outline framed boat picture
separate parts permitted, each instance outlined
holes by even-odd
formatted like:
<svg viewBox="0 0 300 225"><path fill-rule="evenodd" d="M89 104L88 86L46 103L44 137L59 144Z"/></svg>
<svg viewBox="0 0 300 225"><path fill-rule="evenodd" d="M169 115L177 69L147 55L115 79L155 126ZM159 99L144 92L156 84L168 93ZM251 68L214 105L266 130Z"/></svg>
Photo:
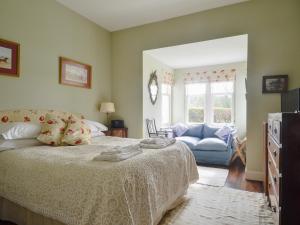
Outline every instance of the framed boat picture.
<svg viewBox="0 0 300 225"><path fill-rule="evenodd" d="M17 43L11 41L0 39L0 75L5 75L10 76L19 77L19 63L20 49L20 45Z"/></svg>
<svg viewBox="0 0 300 225"><path fill-rule="evenodd" d="M59 71L60 69L59 78L59 83L61 84L85 88L91 88L92 76L92 67L89 65L70 59L64 57L60 57L59 60Z"/></svg>

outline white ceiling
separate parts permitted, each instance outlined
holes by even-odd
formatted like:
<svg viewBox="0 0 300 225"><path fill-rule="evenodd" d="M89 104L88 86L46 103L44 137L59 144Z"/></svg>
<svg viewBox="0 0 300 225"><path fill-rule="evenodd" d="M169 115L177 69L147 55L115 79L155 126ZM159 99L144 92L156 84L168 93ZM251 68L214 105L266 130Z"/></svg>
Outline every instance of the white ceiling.
<svg viewBox="0 0 300 225"><path fill-rule="evenodd" d="M185 15L210 9L243 2L249 0L56 0L59 2L69 8L110 31L114 31L127 28L167 19Z"/></svg>
<svg viewBox="0 0 300 225"><path fill-rule="evenodd" d="M214 65L231 63L238 62L247 61L248 35L241 35L237 36L224 38L200 42L157 49L144 51L144 54L148 54L170 67L175 69L196 67Z"/></svg>

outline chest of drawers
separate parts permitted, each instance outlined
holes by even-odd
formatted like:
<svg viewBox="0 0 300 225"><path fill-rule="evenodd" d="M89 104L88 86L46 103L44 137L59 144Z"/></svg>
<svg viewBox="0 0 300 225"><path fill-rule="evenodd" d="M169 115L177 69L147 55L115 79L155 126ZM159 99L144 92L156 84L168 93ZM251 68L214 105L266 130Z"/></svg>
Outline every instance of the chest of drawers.
<svg viewBox="0 0 300 225"><path fill-rule="evenodd" d="M266 141L266 174L267 189L266 191L273 213L275 224L280 225L300 225L300 114L296 113L272 113L268 115L268 126L265 139Z"/></svg>

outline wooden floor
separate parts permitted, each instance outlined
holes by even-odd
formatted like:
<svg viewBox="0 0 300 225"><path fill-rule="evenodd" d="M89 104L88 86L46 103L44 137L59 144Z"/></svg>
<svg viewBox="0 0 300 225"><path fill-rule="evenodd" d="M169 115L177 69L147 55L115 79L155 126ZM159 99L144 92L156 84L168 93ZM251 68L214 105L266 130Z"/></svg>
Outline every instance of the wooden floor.
<svg viewBox="0 0 300 225"><path fill-rule="evenodd" d="M254 181L249 181L245 179L245 168L242 163L240 159L238 158L231 164L229 168L229 173L226 182L225 186L228 187L232 188L237 189L254 192L258 192L262 193L264 191L262 182Z"/></svg>
<svg viewBox="0 0 300 225"><path fill-rule="evenodd" d="M229 169L229 173L226 182L225 186L228 187L236 189L244 190L254 192L263 192L263 186L262 182L252 181L247 181L245 178L245 168L240 160L241 159L237 159L230 165ZM7 222L1 221L0 220L0 225L15 225L15 224Z"/></svg>

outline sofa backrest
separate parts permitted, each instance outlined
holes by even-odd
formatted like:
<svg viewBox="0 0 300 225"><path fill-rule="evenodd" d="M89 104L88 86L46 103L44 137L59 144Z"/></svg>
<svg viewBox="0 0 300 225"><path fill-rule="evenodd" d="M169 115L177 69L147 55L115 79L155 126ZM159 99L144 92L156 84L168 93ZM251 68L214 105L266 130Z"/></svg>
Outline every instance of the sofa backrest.
<svg viewBox="0 0 300 225"><path fill-rule="evenodd" d="M188 136L197 137L202 139L203 137L203 130L204 124L200 124L198 125L193 125L181 136Z"/></svg>

